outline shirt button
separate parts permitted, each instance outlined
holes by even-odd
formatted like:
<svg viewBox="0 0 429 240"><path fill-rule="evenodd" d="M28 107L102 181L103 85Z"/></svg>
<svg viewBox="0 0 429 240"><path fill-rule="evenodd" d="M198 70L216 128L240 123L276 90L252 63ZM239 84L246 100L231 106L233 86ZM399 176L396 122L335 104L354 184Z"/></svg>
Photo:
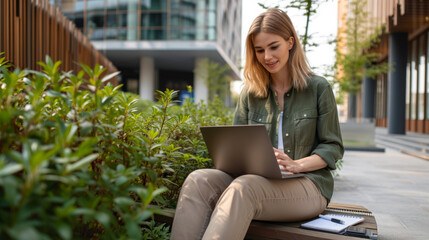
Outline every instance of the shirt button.
<svg viewBox="0 0 429 240"><path fill-rule="evenodd" d="M261 121L261 118L258 120Z"/></svg>
<svg viewBox="0 0 429 240"><path fill-rule="evenodd" d="M291 96L289 95L291 94L287 94L287 97Z"/></svg>
<svg viewBox="0 0 429 240"><path fill-rule="evenodd" d="M290 135L287 133L284 135L287 137Z"/></svg>
<svg viewBox="0 0 429 240"><path fill-rule="evenodd" d="M307 117L307 114L302 115L305 117Z"/></svg>
<svg viewBox="0 0 429 240"><path fill-rule="evenodd" d="M288 148L287 152L290 153L290 150Z"/></svg>

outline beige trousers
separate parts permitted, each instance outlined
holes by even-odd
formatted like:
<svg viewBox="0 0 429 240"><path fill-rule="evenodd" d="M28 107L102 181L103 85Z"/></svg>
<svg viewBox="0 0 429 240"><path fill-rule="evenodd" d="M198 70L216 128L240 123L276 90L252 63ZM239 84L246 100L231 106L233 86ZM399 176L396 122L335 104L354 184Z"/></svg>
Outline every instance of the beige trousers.
<svg viewBox="0 0 429 240"><path fill-rule="evenodd" d="M184 182L180 195L172 228L171 239L176 240L210 239L231 240L244 238L252 219L272 221L298 221L312 218L323 212L326 207L327 202L318 189L307 177L280 180L269 179L256 175L244 175L234 179L224 172L214 169L201 169L191 173Z"/></svg>

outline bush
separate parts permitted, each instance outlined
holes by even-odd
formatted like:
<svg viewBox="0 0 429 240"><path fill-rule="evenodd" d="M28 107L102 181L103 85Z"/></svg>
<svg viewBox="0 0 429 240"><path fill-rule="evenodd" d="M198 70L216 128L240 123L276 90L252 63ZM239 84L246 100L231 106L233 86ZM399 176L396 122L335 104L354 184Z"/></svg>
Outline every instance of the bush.
<svg viewBox="0 0 429 240"><path fill-rule="evenodd" d="M43 68L42 72L26 70L10 71L3 57L0 61L0 237L7 239L147 239L155 233L164 236L166 231L162 227L151 225L151 218L155 212L162 214L161 206L174 207L184 178L194 169L212 166L198 128L201 125L230 124L232 113L219 100L206 104L194 104L187 101L183 107L176 106L172 100L177 92L169 90L159 93L158 102L154 104L143 103L134 95L119 91L120 86L105 85L116 73L102 77L104 69L98 65L93 69L81 64L83 70L76 74L59 72L60 62L53 63L48 56L45 63L39 63Z"/></svg>

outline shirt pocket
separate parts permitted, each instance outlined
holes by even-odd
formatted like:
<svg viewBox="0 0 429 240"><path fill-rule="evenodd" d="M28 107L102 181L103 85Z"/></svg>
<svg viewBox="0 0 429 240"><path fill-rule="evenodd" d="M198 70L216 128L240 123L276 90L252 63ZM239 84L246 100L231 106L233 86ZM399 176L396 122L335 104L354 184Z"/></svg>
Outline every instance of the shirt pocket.
<svg viewBox="0 0 429 240"><path fill-rule="evenodd" d="M261 124L265 125L266 128L268 132L270 131L271 127L271 120L266 114L262 114L257 112L250 111L248 117L248 124L251 125Z"/></svg>
<svg viewBox="0 0 429 240"><path fill-rule="evenodd" d="M294 114L295 139L295 143L296 142L298 146L310 146L314 145L316 136L317 119L318 119L317 111L314 109L306 109L308 110L303 110L298 112Z"/></svg>

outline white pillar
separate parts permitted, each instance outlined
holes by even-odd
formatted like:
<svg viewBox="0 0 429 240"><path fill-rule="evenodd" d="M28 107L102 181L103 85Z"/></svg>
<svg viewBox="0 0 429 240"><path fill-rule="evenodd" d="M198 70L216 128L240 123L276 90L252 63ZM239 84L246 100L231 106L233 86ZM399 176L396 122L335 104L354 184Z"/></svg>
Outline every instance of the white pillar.
<svg viewBox="0 0 429 240"><path fill-rule="evenodd" d="M142 57L140 60L140 68L139 89L139 94L142 99L154 100L155 82L155 74L154 59L150 57Z"/></svg>
<svg viewBox="0 0 429 240"><path fill-rule="evenodd" d="M194 71L194 95L195 103L197 103L201 101L202 100L207 101L208 99L208 88L206 82L206 80L201 76L199 75L205 75L204 72L207 69L200 69L200 65L199 62L203 61L203 58L196 58L195 63L195 67L196 71Z"/></svg>

